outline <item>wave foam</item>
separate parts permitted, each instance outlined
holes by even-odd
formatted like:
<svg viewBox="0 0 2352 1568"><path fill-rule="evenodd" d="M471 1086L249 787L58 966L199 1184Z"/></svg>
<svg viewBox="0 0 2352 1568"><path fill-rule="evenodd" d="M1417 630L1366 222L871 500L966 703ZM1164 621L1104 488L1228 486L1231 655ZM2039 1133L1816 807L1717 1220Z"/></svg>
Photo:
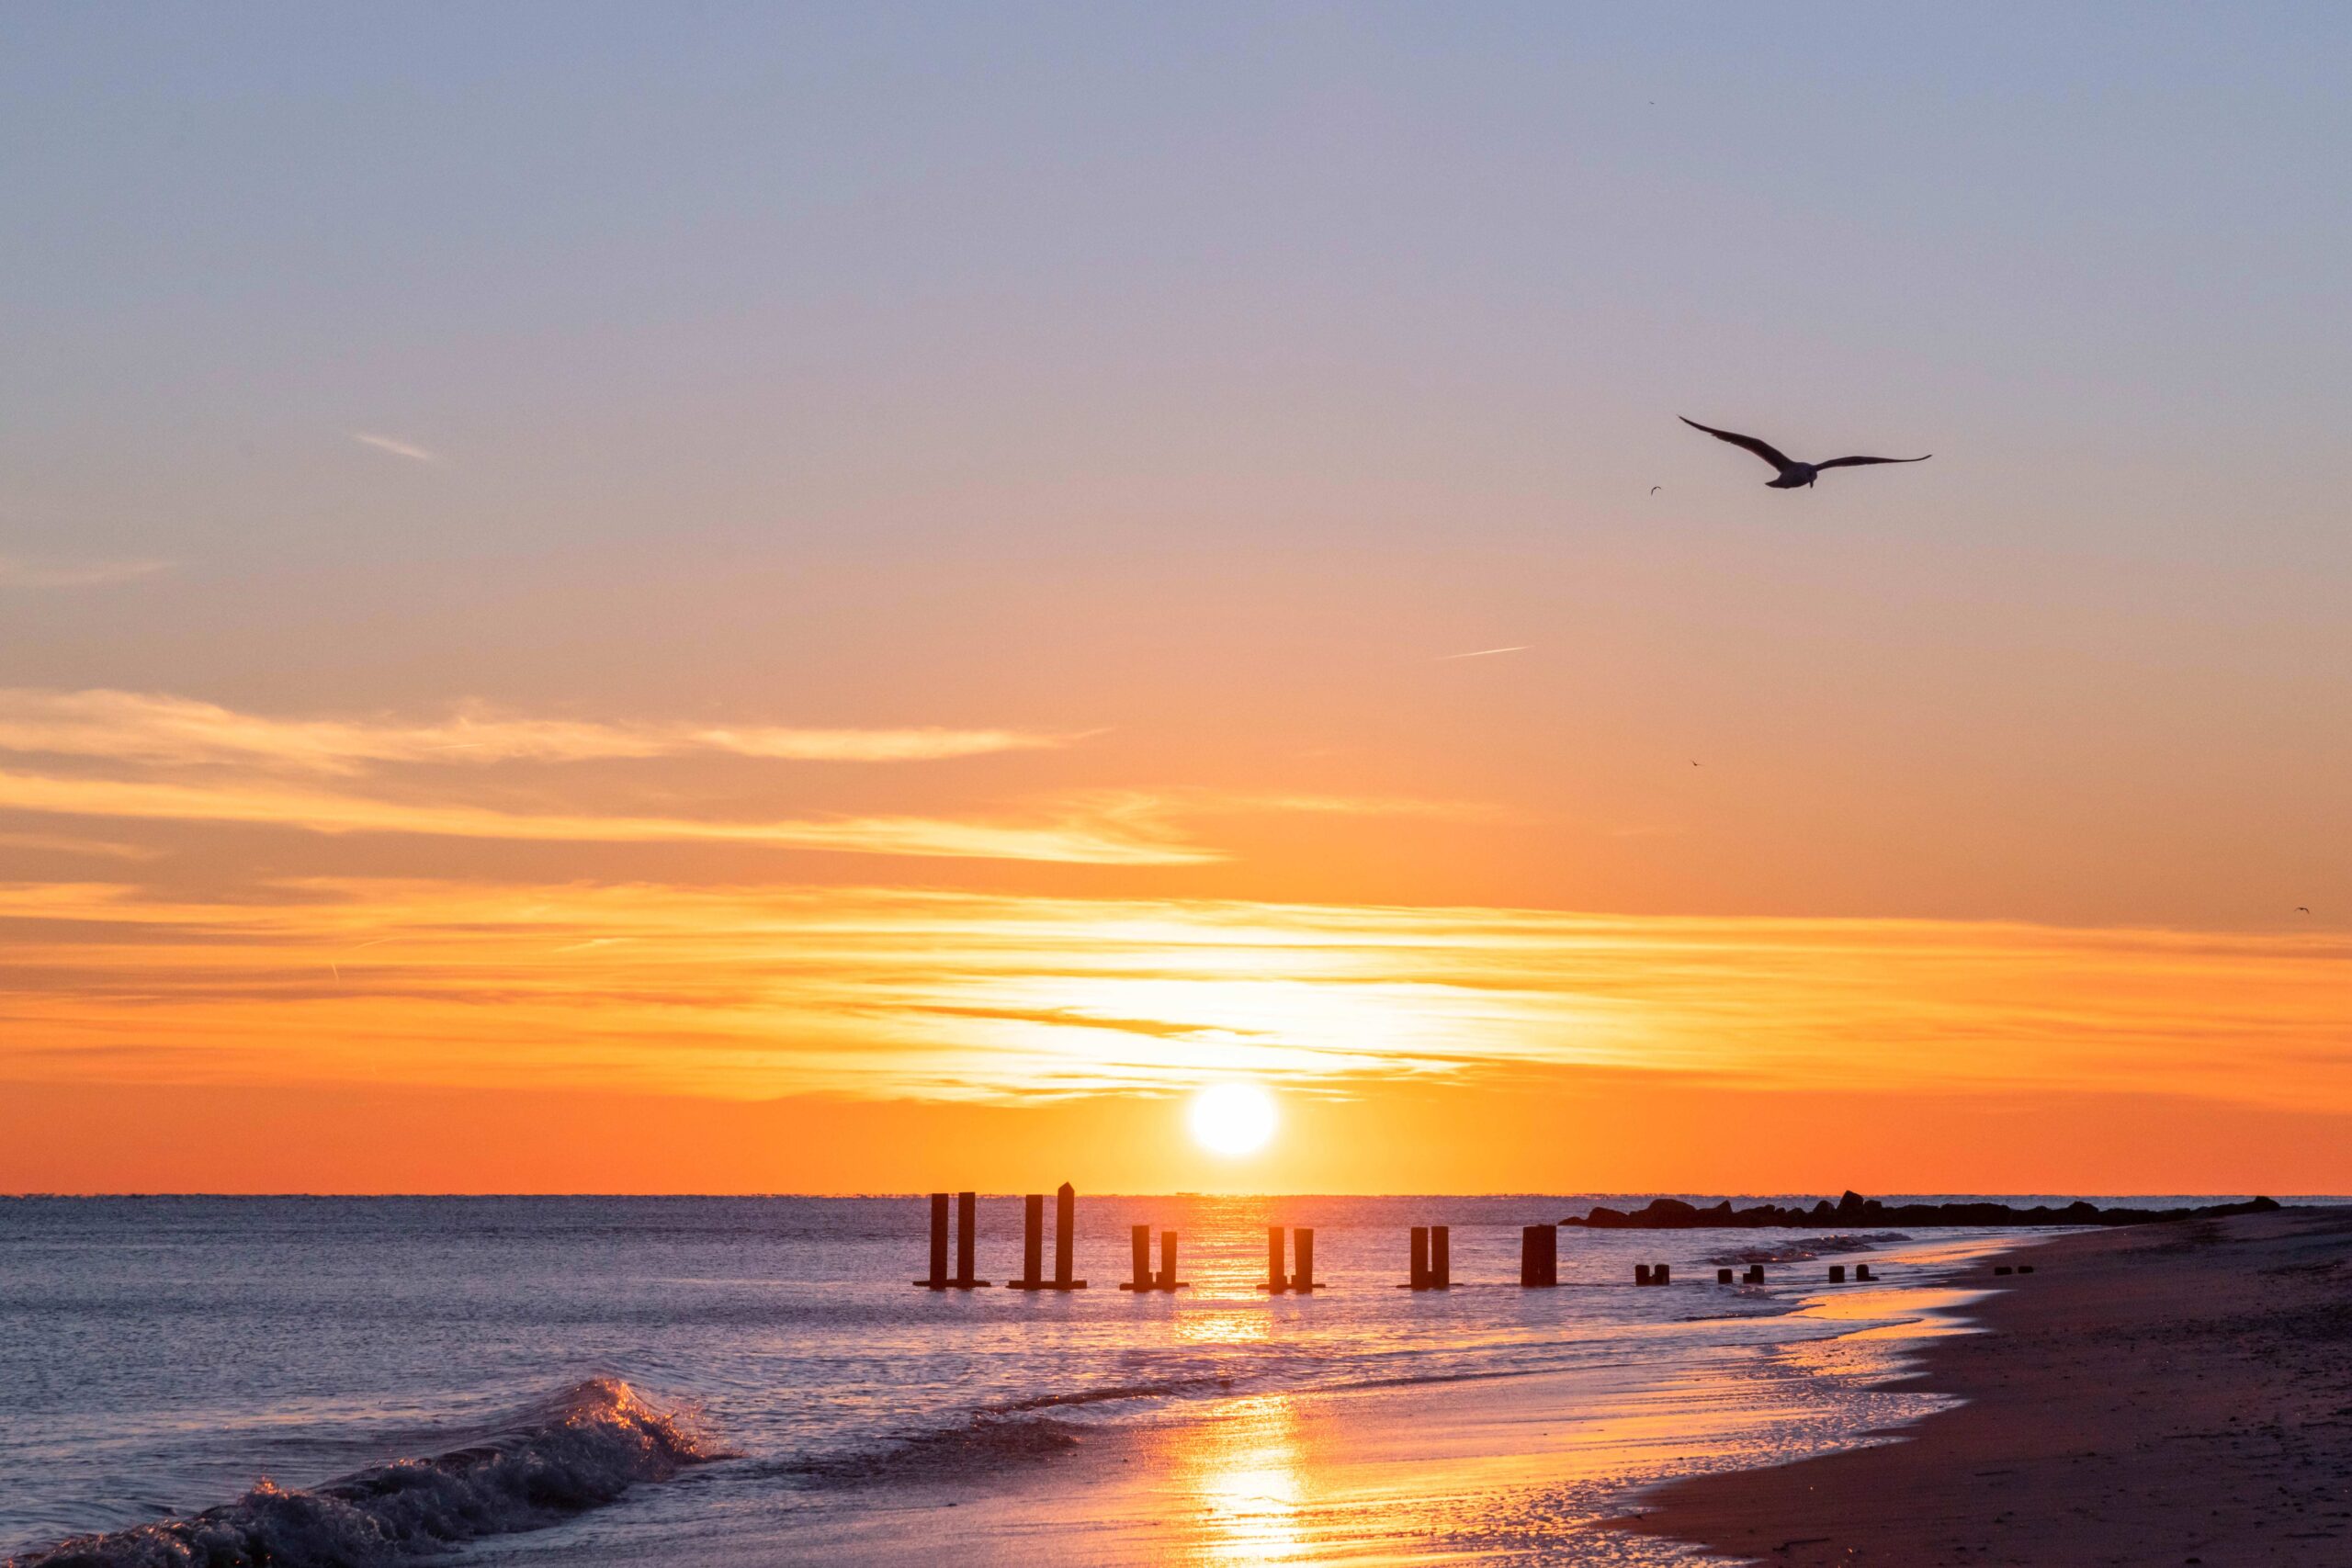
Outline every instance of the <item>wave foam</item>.
<svg viewBox="0 0 2352 1568"><path fill-rule="evenodd" d="M682 1414L655 1409L622 1381L600 1378L588 1381L523 1414L519 1425L479 1444L431 1458L396 1460L310 1489L285 1489L265 1480L239 1500L194 1516L83 1537L0 1562L0 1568L355 1568L408 1553L441 1551L477 1538L533 1529L615 1500L636 1483L665 1480L685 1466L718 1458Z"/></svg>

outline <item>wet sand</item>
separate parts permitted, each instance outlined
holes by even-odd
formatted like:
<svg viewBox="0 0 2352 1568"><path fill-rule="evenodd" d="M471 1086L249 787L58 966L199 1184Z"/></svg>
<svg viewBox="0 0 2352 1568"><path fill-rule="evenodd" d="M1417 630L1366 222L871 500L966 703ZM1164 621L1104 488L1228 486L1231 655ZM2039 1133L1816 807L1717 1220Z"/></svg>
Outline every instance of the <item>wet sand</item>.
<svg viewBox="0 0 2352 1568"><path fill-rule="evenodd" d="M1900 1384L1962 1396L1968 1403L1932 1416L1891 1443L1767 1469L1681 1481L1653 1491L1627 1529L1772 1564L2352 1564L2352 1211L2308 1211L2065 1237L2012 1255L2036 1267L1969 1311L1990 1333L1940 1339L1923 1349L1918 1375Z"/></svg>

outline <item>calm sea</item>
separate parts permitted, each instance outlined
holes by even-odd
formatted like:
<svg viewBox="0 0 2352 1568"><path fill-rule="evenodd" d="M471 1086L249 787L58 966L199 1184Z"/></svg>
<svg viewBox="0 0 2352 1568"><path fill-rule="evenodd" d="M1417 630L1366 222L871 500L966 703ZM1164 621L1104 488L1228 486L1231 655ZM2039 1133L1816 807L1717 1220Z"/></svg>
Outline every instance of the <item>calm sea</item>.
<svg viewBox="0 0 2352 1568"><path fill-rule="evenodd" d="M1475 1198L1080 1198L1076 1254L1087 1292L922 1292L928 1209L922 1199L145 1199L0 1201L0 1551L33 1562L62 1539L94 1536L72 1561L103 1564L252 1560L334 1562L469 1542L472 1553L588 1540L582 1520L638 1520L633 1552L680 1562L705 1524L876 1506L894 1477L1031 1461L1091 1427L1152 1422L1235 1396L1547 1372L1662 1376L1724 1348L1766 1348L1854 1327L1791 1314L1831 1255L1851 1262L1900 1239L1809 1233L1560 1233L1560 1291L1517 1289L1519 1227L1646 1194ZM1268 1224L1316 1227L1321 1295L1268 1300L1260 1291ZM1130 1224L1177 1228L1191 1291L1170 1297L1125 1294ZM1450 1223L1456 1291L1442 1298L1402 1292L1408 1225ZM980 1275L1001 1281L1018 1273L1020 1200L987 1197L981 1201ZM1720 1290L1713 1267L1748 1255L1776 1263L1765 1289ZM1672 1263L1675 1289L1627 1289L1634 1261ZM1988 1233L1921 1233L1939 1246Z"/></svg>

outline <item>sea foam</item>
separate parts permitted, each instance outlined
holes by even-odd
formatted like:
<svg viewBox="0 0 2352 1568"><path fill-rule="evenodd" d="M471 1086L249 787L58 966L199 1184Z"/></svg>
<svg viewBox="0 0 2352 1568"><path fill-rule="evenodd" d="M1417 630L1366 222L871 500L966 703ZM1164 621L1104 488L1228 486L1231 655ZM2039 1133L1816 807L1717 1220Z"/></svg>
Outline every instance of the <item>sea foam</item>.
<svg viewBox="0 0 2352 1568"><path fill-rule="evenodd" d="M198 1514L71 1540L0 1562L3 1568L355 1568L410 1553L441 1551L477 1538L533 1529L616 1499L634 1483L667 1479L684 1467L718 1457L683 1414L656 1409L622 1381L600 1378L582 1382L522 1413L504 1429L479 1443L430 1458L400 1458L315 1487L288 1490L264 1480L235 1502Z"/></svg>

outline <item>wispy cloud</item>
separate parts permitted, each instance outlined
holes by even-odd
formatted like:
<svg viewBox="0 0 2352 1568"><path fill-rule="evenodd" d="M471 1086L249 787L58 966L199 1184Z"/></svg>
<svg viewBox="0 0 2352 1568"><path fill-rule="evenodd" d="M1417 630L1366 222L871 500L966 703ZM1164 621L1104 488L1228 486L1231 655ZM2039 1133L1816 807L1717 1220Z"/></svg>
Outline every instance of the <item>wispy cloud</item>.
<svg viewBox="0 0 2352 1568"><path fill-rule="evenodd" d="M2352 1111L2352 947L2340 939L1927 921L1597 916L1487 908L1369 908L1219 900L1071 899L842 888L770 890L333 880L255 888L235 901L181 900L116 885L0 886L0 1071L38 1055L44 1075L366 1078L458 1085L628 1086L740 1098L817 1090L888 1097L1020 1100L1074 1093L1170 1091L1234 1071L1340 1093L1373 1083L1578 1066L1663 1075L1745 1089L1947 1093L2135 1090L2308 1111ZM164 1041L172 1060L110 1054Z"/></svg>
<svg viewBox="0 0 2352 1568"><path fill-rule="evenodd" d="M354 441L379 451L415 462L431 465L439 465L444 461L439 455L414 444L384 434L356 431L349 433Z"/></svg>
<svg viewBox="0 0 2352 1568"><path fill-rule="evenodd" d="M153 559L77 560L33 560L0 555L0 588L52 589L107 585L137 580L168 570L171 563Z"/></svg>
<svg viewBox="0 0 2352 1568"><path fill-rule="evenodd" d="M1441 656L1435 661L1449 661L1488 657L1531 650L1532 645L1511 645Z"/></svg>
<svg viewBox="0 0 2352 1568"><path fill-rule="evenodd" d="M104 857L126 860L146 860L159 858L162 852L138 845L65 835L0 831L0 848L53 853Z"/></svg>
<svg viewBox="0 0 2352 1568"><path fill-rule="evenodd" d="M465 804L415 803L235 778L191 783L62 777L0 771L0 809L107 818L266 825L326 834L380 833L521 841L594 843L735 843L777 849L921 857L1118 865L1187 865L1222 859L1216 852L1182 842L1170 831L1135 810L1028 820L892 816L753 821L577 812L524 813Z"/></svg>
<svg viewBox="0 0 2352 1568"><path fill-rule="evenodd" d="M615 723L511 716L483 709L424 722L391 717L281 718L175 696L108 690L0 689L0 750L167 763L229 763L324 773L348 773L383 762L488 763L512 761L566 761L716 753L783 761L882 762L933 761L1065 746L1079 737L999 728L860 728Z"/></svg>

